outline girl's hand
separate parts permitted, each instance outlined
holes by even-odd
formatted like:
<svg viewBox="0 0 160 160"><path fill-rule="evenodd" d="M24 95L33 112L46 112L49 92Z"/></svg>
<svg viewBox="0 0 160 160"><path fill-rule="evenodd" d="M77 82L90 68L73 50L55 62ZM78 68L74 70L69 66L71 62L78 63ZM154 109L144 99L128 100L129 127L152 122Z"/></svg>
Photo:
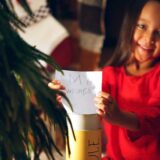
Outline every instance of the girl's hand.
<svg viewBox="0 0 160 160"><path fill-rule="evenodd" d="M109 123L123 127L130 130L135 131L139 130L140 126L139 120L138 119L136 115L131 112L126 112L122 110L120 110L115 101L111 96L109 93L101 92L96 96L95 100L98 114L106 119Z"/></svg>
<svg viewBox="0 0 160 160"><path fill-rule="evenodd" d="M64 90L66 88L57 80L52 80L52 81L48 83L49 88L56 90Z"/></svg>
<svg viewBox="0 0 160 160"><path fill-rule="evenodd" d="M116 123L117 119L118 121L117 117L119 117L120 111L115 101L111 96L109 93L104 92L100 92L95 98L95 100L96 104L95 104L98 110L97 111L98 114L103 117L109 122L112 123Z"/></svg>
<svg viewBox="0 0 160 160"><path fill-rule="evenodd" d="M58 80L54 80L48 83L49 88L53 89L54 90L65 90L65 88ZM59 95L57 95L57 100L59 104L62 104L62 97Z"/></svg>

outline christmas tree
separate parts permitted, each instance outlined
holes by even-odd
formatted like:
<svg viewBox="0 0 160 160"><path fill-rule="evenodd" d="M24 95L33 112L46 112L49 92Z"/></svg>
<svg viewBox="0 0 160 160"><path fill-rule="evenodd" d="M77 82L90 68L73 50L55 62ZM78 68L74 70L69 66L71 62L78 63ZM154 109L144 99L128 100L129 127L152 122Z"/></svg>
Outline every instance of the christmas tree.
<svg viewBox="0 0 160 160"><path fill-rule="evenodd" d="M54 159L53 150L54 149L60 153L59 149L56 147L55 142L46 126L43 117L46 117L55 127L58 126L62 133L64 139L68 144L68 129L67 125L68 115L62 107L58 107L58 104L56 100L56 95L59 94L67 99L67 97L60 91L48 89L47 83L51 81L47 70L41 65L40 60L44 61L55 69L61 71L60 67L48 56L26 43L19 35L17 31L19 29L23 30L25 26L16 16L11 0L1 0L0 3L0 111L0 160L31 160L31 154L34 153L34 159L38 160L41 152L43 152L47 155L49 159ZM26 0L19 0L19 2L29 15L32 17L32 12L27 4Z"/></svg>

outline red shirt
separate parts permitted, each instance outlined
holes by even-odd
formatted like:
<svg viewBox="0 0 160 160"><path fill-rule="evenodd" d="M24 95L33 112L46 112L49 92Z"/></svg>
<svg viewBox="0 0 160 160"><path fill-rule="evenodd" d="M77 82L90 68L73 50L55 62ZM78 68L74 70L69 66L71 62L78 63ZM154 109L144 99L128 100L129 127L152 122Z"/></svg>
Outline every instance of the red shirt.
<svg viewBox="0 0 160 160"><path fill-rule="evenodd" d="M111 159L116 160L160 160L160 65L156 65L152 70L140 76L131 76L126 74L124 67L107 67L103 69L103 76L102 91L109 92L116 101L119 107L127 111L133 112L137 116L139 120L141 125L141 129L136 132L130 131L124 128L109 124L105 120L104 125L105 133L107 137L107 141L108 141L106 149L107 154Z"/></svg>

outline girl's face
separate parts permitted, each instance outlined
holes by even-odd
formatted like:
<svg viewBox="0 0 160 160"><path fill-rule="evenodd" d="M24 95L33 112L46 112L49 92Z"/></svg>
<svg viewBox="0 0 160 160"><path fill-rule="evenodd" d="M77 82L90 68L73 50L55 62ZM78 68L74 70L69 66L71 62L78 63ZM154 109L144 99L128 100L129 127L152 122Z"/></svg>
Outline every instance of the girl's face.
<svg viewBox="0 0 160 160"><path fill-rule="evenodd" d="M133 36L132 47L132 51L137 61L141 63L146 62L152 62L156 57L160 56L160 3L159 3L155 1L149 1L143 8L137 23Z"/></svg>

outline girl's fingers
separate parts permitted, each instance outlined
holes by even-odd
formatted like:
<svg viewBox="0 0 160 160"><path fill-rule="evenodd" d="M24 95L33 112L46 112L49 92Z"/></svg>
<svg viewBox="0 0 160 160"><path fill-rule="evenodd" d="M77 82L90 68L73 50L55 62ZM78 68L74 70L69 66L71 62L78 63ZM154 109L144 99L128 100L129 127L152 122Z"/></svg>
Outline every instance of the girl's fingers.
<svg viewBox="0 0 160 160"><path fill-rule="evenodd" d="M106 104L110 103L108 99L100 97L96 97L95 99L95 103L100 104Z"/></svg>
<svg viewBox="0 0 160 160"><path fill-rule="evenodd" d="M60 104L62 100L62 96L58 95L57 95L56 99Z"/></svg>
<svg viewBox="0 0 160 160"><path fill-rule="evenodd" d="M53 80L53 81L48 83L48 85L51 89L55 89L55 90L59 89L64 90L65 88L59 81L55 80Z"/></svg>
<svg viewBox="0 0 160 160"><path fill-rule="evenodd" d="M108 101L112 101L112 98L110 94L105 92L100 92L97 96L97 97L107 99Z"/></svg>
<svg viewBox="0 0 160 160"><path fill-rule="evenodd" d="M106 116L108 117L109 115L109 118L112 113L113 105L113 100L111 96L110 95L110 94L104 92L100 92L95 98L95 106L96 106L98 110L97 113L100 115Z"/></svg>
<svg viewBox="0 0 160 160"><path fill-rule="evenodd" d="M97 113L98 115L103 116L105 115L104 111L103 111L99 109L98 108Z"/></svg>
<svg viewBox="0 0 160 160"><path fill-rule="evenodd" d="M48 83L49 88L54 89L56 90L61 88L61 86L56 84L54 84L50 82L51 83Z"/></svg>
<svg viewBox="0 0 160 160"><path fill-rule="evenodd" d="M109 93L105 92L100 92L99 94L103 97L107 98L111 95Z"/></svg>

